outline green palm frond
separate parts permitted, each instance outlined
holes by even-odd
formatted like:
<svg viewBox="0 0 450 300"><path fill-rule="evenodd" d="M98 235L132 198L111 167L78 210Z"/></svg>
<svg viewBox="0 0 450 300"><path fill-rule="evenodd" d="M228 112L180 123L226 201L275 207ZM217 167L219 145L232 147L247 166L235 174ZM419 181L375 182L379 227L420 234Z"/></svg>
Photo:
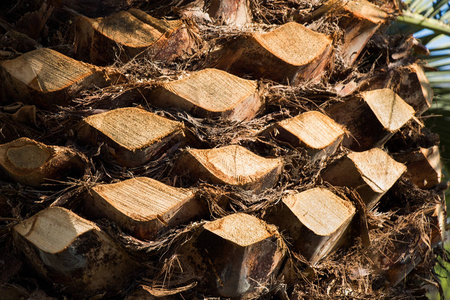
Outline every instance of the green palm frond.
<svg viewBox="0 0 450 300"><path fill-rule="evenodd" d="M428 29L432 30L437 34L441 34L450 35L450 26L441 20L439 20L429 17L424 16L421 14L408 11L404 11L402 16L398 16L397 21L403 23L408 24L408 25L422 29Z"/></svg>

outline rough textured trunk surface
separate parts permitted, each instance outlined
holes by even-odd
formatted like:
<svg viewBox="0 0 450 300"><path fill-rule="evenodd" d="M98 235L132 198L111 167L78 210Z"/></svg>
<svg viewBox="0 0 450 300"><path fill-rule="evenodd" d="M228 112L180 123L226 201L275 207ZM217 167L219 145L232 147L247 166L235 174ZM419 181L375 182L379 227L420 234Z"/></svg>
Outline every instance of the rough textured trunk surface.
<svg viewBox="0 0 450 300"><path fill-rule="evenodd" d="M180 1L111 0L98 2L81 0L34 0L0 3L0 254L0 299L95 299L106 298L129 299L380 299L424 298L428 287L440 287L433 270L437 255L446 256L441 247L447 223L438 136L423 126L423 119L433 100L433 92L414 51L414 38L386 34L389 24L401 10L400 1L389 0L311 1L184 0Z"/></svg>

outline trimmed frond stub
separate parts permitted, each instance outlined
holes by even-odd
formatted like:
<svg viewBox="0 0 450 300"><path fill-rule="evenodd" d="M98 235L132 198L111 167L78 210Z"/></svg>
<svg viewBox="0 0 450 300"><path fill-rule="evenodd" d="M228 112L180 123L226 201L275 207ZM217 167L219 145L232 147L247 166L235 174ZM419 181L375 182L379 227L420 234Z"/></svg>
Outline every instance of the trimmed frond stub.
<svg viewBox="0 0 450 300"><path fill-rule="evenodd" d="M404 81L399 89L399 93L402 98L416 110L419 115L431 108L434 93L429 81L426 76L421 66L417 64L413 64L408 67L409 71L408 77ZM419 85L420 89L417 88Z"/></svg>
<svg viewBox="0 0 450 300"><path fill-rule="evenodd" d="M432 104L434 93L430 84L421 66L417 64L412 64L400 68L382 72L371 78L365 87L362 87L367 90L371 90L385 88L389 88L396 92L405 102L412 106L419 116L430 108Z"/></svg>
<svg viewBox="0 0 450 300"><path fill-rule="evenodd" d="M285 231L289 237L294 249L304 256L313 265L330 253L339 241L350 223L355 213L355 208L352 203L341 198L324 188L314 188L300 193L291 193L284 197L280 203L273 208L271 210L264 219L268 222L277 226L281 232Z"/></svg>
<svg viewBox="0 0 450 300"><path fill-rule="evenodd" d="M252 22L252 17L250 7L249 0L196 0L179 9L178 12L182 17L193 19L201 23L208 22L212 22L216 24L225 24L231 26L241 27Z"/></svg>
<svg viewBox="0 0 450 300"><path fill-rule="evenodd" d="M429 148L421 148L418 150L410 153L400 154L395 156L398 161L406 164L407 168L406 177L410 178L412 182L422 189L428 189L433 187L441 182L442 172L442 165L438 146L434 146Z"/></svg>
<svg viewBox="0 0 450 300"><path fill-rule="evenodd" d="M296 148L301 147L307 149L308 153L311 157L313 161L330 156L334 153L341 143L345 133L341 125L337 124L334 120L319 112L315 111L310 111L301 114L295 117L284 120L277 123L268 130L274 139L287 143Z"/></svg>
<svg viewBox="0 0 450 300"><path fill-rule="evenodd" d="M377 147L370 150L362 152L352 152L326 168L321 174L322 179L336 186L342 186L355 188L368 208L372 208L377 204L379 200L394 184L406 170L406 166L394 160L385 152Z"/></svg>
<svg viewBox="0 0 450 300"><path fill-rule="evenodd" d="M296 22L290 22L279 27L271 32L265 33L255 33L248 37L243 37L234 42L227 45L216 67L240 76L249 75L256 79L267 78L279 82L288 83L292 85L296 85L303 81L310 80L318 81L323 75L327 67L332 61L332 40L323 34L315 32Z"/></svg>
<svg viewBox="0 0 450 300"><path fill-rule="evenodd" d="M202 284L208 283L205 289L224 297L239 297L250 296L246 299L254 298L263 291L258 289L260 285L264 285L274 278L284 259L285 249L280 237L273 225L268 225L263 221L255 217L242 213L236 213L205 224L203 230L193 245L202 257L197 258L204 262L198 266L204 279Z"/></svg>
<svg viewBox="0 0 450 300"><path fill-rule="evenodd" d="M393 132L399 129L408 121L413 117L415 112L413 108L404 101L403 99L390 89L381 89L372 91L362 92L361 96L371 109L385 130Z"/></svg>
<svg viewBox="0 0 450 300"><path fill-rule="evenodd" d="M351 135L344 139L344 145L355 151L364 151L376 147L382 146L398 130L412 118L415 113L414 109L395 93L390 89L379 89L375 90L363 92L358 96L347 100L330 107L327 111L334 120L347 128Z"/></svg>
<svg viewBox="0 0 450 300"><path fill-rule="evenodd" d="M95 145L99 142L105 142L108 148L109 154L116 159L119 164L128 167L136 167L147 163L151 158L181 141L184 137L184 126L182 123L170 120L139 108L130 107L117 109L87 117L81 121L78 132L78 138L83 141Z"/></svg>
<svg viewBox="0 0 450 300"><path fill-rule="evenodd" d="M165 108L174 108L183 110L191 113L196 116L203 117L209 117L220 116L231 120L238 121L251 120L260 109L262 105L256 81L246 80L217 69L205 69L194 73L185 78L163 84L152 93L150 101L157 106Z"/></svg>
<svg viewBox="0 0 450 300"><path fill-rule="evenodd" d="M136 237L149 240L154 238L163 231L189 221L195 217L200 215L206 212L206 207L202 207L196 196L192 190L172 187L150 178L144 177L139 177L116 183L97 185L90 190L91 197L85 201L85 205L90 214L102 217L106 217L132 233Z"/></svg>
<svg viewBox="0 0 450 300"><path fill-rule="evenodd" d="M34 186L39 186L47 180L50 184L52 180L62 180L68 177L78 177L84 174L87 164L87 159L80 153L70 148L58 146L49 146L28 138L20 138L11 142L0 145L0 168L10 178L19 183Z"/></svg>
<svg viewBox="0 0 450 300"><path fill-rule="evenodd" d="M94 86L105 86L109 84L109 79L104 73L104 69L75 60L51 49L41 48L24 54L14 59L10 60L0 61L0 79L2 80L1 91L5 97L31 104L48 109L56 109L58 105L68 105L79 89Z"/></svg>
<svg viewBox="0 0 450 300"><path fill-rule="evenodd" d="M75 42L75 50L77 57L95 64L112 64L116 58L127 61L139 54L144 54L156 60L172 60L192 51L195 43L186 25L180 20L169 21L154 18L144 12L137 9L131 9L127 11L122 11L107 17L93 19L82 16L76 21Z"/></svg>
<svg viewBox="0 0 450 300"><path fill-rule="evenodd" d="M213 20L216 20L224 24L236 26L243 26L249 23L251 23L252 19L249 0L209 0L208 7L208 13Z"/></svg>
<svg viewBox="0 0 450 300"><path fill-rule="evenodd" d="M342 56L344 63L349 66L354 64L357 59L369 40L382 24L386 23L389 17L389 15L384 10L373 4L365 0L349 1L331 0L323 6L323 9L327 8L330 15L343 15L339 20L339 25L344 31L344 38L339 50Z"/></svg>
<svg viewBox="0 0 450 300"><path fill-rule="evenodd" d="M277 181L282 169L283 163L282 159L278 158L265 158L257 155L241 146L234 145L205 150L199 149L187 149L176 164L179 173L188 171L191 175L212 183L221 184L227 184L257 191L273 187Z"/></svg>
<svg viewBox="0 0 450 300"><path fill-rule="evenodd" d="M13 233L16 247L23 253L30 264L40 276L53 284L59 285L64 291L72 296L77 295L84 297L101 293L113 294L126 287L127 282L126 278L136 271L136 266L129 258L127 254L93 223L80 217L67 209L59 207L54 207L46 209L14 226Z"/></svg>
<svg viewBox="0 0 450 300"><path fill-rule="evenodd" d="M386 278L386 283L392 287L400 286L408 280L407 276L426 259L426 254L429 249L435 249L438 245L442 243L442 238L438 223L435 217L431 217L432 212L427 212L430 218L430 232L426 237L418 238L412 247L411 236L406 236L398 234L393 236L396 242L394 243L389 243L385 252L375 252L370 254L370 259Z"/></svg>

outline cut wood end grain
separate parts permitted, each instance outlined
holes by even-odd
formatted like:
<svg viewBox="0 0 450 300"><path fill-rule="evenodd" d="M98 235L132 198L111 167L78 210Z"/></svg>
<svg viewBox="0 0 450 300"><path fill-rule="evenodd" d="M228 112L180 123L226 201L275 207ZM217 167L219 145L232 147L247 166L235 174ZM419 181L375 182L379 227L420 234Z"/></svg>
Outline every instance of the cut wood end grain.
<svg viewBox="0 0 450 300"><path fill-rule="evenodd" d="M324 188L314 188L301 192L293 192L283 197L281 202L269 209L264 217L267 222L278 226L279 230L285 232L289 238L294 250L299 252L313 265L330 253L344 237L344 233L352 220L356 210L352 203L341 198Z"/></svg>
<svg viewBox="0 0 450 300"><path fill-rule="evenodd" d="M164 138L177 132L182 131L183 127L182 123L170 120L139 108L130 107L111 110L111 111L90 116L83 120L81 124L86 124L104 135L119 145L131 151L135 151L149 146L160 141Z"/></svg>
<svg viewBox="0 0 450 300"><path fill-rule="evenodd" d="M325 72L326 67L331 64L333 48L330 38L323 34L315 32L296 22L290 22L279 27L270 32L264 33L255 33L247 37L242 37L229 43L219 51L220 57L215 67L228 71L239 76L251 76L256 79L263 78L267 78L276 81L296 85L303 81L309 80L318 82Z"/></svg>
<svg viewBox="0 0 450 300"><path fill-rule="evenodd" d="M371 22L375 24L387 22L386 21L389 16L386 11L375 5L365 0L349 1L329 0L311 14L311 17L315 18L324 14L331 14L336 15L344 10L344 14L347 16L350 14L355 17L358 21L362 20L366 20Z"/></svg>
<svg viewBox="0 0 450 300"><path fill-rule="evenodd" d="M257 155L241 146L234 145L205 150L199 149L188 149L178 163L180 170L187 170L202 179L210 181L213 183L228 184L240 186L247 188L253 188L257 190L270 187L275 183L281 171L283 163L280 158L264 158Z"/></svg>
<svg viewBox="0 0 450 300"><path fill-rule="evenodd" d="M69 148L57 146L49 146L39 142L26 138L20 138L11 142L0 145L0 167L14 180L20 183L35 186L39 185L47 179L59 180L65 178L69 172L74 176L78 176L83 174L87 161L81 154Z"/></svg>
<svg viewBox="0 0 450 300"><path fill-rule="evenodd" d="M286 130L293 138L285 137L288 141L294 138L298 139L298 143L294 143L294 146L304 145L308 148L317 149L323 149L333 144L338 140L341 140L345 132L342 127L329 117L317 111L311 111L299 115L293 118L287 119L277 123L276 127ZM283 136L279 137L283 139Z"/></svg>
<svg viewBox="0 0 450 300"><path fill-rule="evenodd" d="M28 219L23 221L14 227L14 230L41 250L53 254L59 253L69 247L79 236L88 231L93 230L100 231L99 227L93 223L84 219L64 208L54 207L42 211Z"/></svg>
<svg viewBox="0 0 450 300"><path fill-rule="evenodd" d="M117 183L109 184L104 184L96 186L92 190L96 195L124 214L136 221L146 221L154 219L159 215L164 216L169 210L176 210L181 203L193 196L193 192L189 190L172 187L150 178L144 177L139 177Z"/></svg>
<svg viewBox="0 0 450 300"><path fill-rule="evenodd" d="M367 151L361 152L352 152L329 166L320 174L323 180L337 186L343 186L355 188L368 208L371 209L376 206L378 202L381 198L394 184L406 170L406 166L394 160L385 152L378 148L374 148Z"/></svg>
<svg viewBox="0 0 450 300"><path fill-rule="evenodd" d="M375 24L380 24L386 22L389 16L384 10L377 6L367 1L363 0L356 1L350 1L346 2L343 8L352 13L356 18L360 19L367 20Z"/></svg>
<svg viewBox="0 0 450 300"><path fill-rule="evenodd" d="M370 91L362 92L361 95L364 100L369 106L377 118L386 130L391 131L396 131L414 116L415 112L413 108L409 105L399 96L395 92L390 89L379 89Z"/></svg>
<svg viewBox="0 0 450 300"><path fill-rule="evenodd" d="M23 146L17 146L18 142L14 143L14 146L11 144L8 145L8 150L6 150L6 157L5 161L8 161L13 168L22 169L28 169L32 170L41 167L49 159L51 155L51 151L46 147L39 143L34 143L30 139L28 144L23 143Z"/></svg>
<svg viewBox="0 0 450 300"><path fill-rule="evenodd" d="M113 158L115 162L125 167L138 167L149 162L152 158L162 154L165 150L176 149L184 139L184 127L183 123L173 121L136 107L129 107L112 110L104 113L89 116L80 122L77 135L78 139L86 143L95 144L102 142L106 144L105 151L101 155L108 155Z"/></svg>
<svg viewBox="0 0 450 300"><path fill-rule="evenodd" d="M153 59L164 60L171 60L191 52L195 47L194 36L189 31L194 29L193 25L188 25L180 20L159 20L137 9L131 9L127 11L122 11L106 17L91 19L83 16L78 18L76 23L75 40L75 52L78 58L88 60L93 63L100 64L111 63L118 58L123 61L127 61L136 56L141 55L149 56Z"/></svg>
<svg viewBox="0 0 450 300"><path fill-rule="evenodd" d="M172 187L150 178L144 177L139 177L116 183L98 185L91 189L92 199L87 199L86 207L91 208L92 214L104 216L116 222L121 226L133 232L136 237L144 239L153 239L159 231L166 227L173 227L190 220L194 217L200 215L204 210L197 201L193 190Z"/></svg>
<svg viewBox="0 0 450 300"><path fill-rule="evenodd" d="M383 88L364 92L347 100L335 104L327 108L327 113L338 123L345 126L350 134L344 137L343 145L355 151L364 151L376 147L380 147L393 136L393 134L414 117L415 110L391 89Z"/></svg>
<svg viewBox="0 0 450 300"><path fill-rule="evenodd" d="M158 19L153 17L149 15L143 11L138 9L133 8L128 10L128 14L129 13L138 19L147 24L148 24L156 29L161 33L169 33L183 25L183 22L180 20L174 20Z"/></svg>
<svg viewBox="0 0 450 300"><path fill-rule="evenodd" d="M112 40L122 45L135 48L149 47L159 39L164 33L169 32L182 25L182 21L171 21L159 20L148 15L143 12L136 9L133 9L129 11L122 11L104 18L90 19L86 19L95 30Z"/></svg>
<svg viewBox="0 0 450 300"><path fill-rule="evenodd" d="M219 236L224 239L242 247L246 247L266 239L272 236L273 232L269 231L266 223L255 217L242 213L236 213L203 225L205 229Z"/></svg>
<svg viewBox="0 0 450 300"><path fill-rule="evenodd" d="M228 110L232 108L238 103L256 92L257 86L257 82L252 80L246 80L223 71L215 69L204 69L204 70L196 72L185 78L172 82L167 83L163 85L164 88L198 106L212 112L219 112Z"/></svg>
<svg viewBox="0 0 450 300"><path fill-rule="evenodd" d="M1 61L0 64L9 75L30 88L39 92L47 93L61 90L97 72L96 67L78 61L68 57L56 51L45 48L41 48L24 54L12 60Z"/></svg>
<svg viewBox="0 0 450 300"><path fill-rule="evenodd" d="M270 32L261 34L257 33L253 34L253 38L264 48L278 58L285 62L294 66L302 66L311 63L326 52L326 48L331 47L331 39L323 34L315 32L296 22L289 22Z"/></svg>
<svg viewBox="0 0 450 300"><path fill-rule="evenodd" d="M93 296L99 293L112 294L116 293L127 285L129 276L136 271L137 266L122 249L95 224L80 217L67 209L60 207L50 207L21 222L14 227L13 234L16 248L24 254L28 262L40 276L72 296Z"/></svg>
<svg viewBox="0 0 450 300"><path fill-rule="evenodd" d="M407 103L412 106L419 116L430 108L432 104L434 94L431 86L421 66L415 63L410 65L405 66L380 72L366 82L362 81L360 87L365 90L373 90L385 88L390 88L395 92Z"/></svg>
<svg viewBox="0 0 450 300"><path fill-rule="evenodd" d="M355 207L349 202L344 200L328 190L323 188L314 188L303 192L289 195L283 198L283 202L288 206L301 223L314 233L321 236L328 236L334 233L344 225L349 223L355 213Z"/></svg>
<svg viewBox="0 0 450 300"><path fill-rule="evenodd" d="M217 69L206 69L193 73L185 78L164 84L154 92L154 102L157 106L168 107L173 107L185 110L201 117L220 115L233 120L242 121L252 118L258 111L262 104L257 89L257 81L246 80Z"/></svg>
<svg viewBox="0 0 450 300"><path fill-rule="evenodd" d="M362 152L352 152L347 155L355 165L363 180L370 186L372 190L378 193L384 193L389 190L392 186L406 170L406 166L394 160L384 151L378 148L374 148L370 150Z"/></svg>

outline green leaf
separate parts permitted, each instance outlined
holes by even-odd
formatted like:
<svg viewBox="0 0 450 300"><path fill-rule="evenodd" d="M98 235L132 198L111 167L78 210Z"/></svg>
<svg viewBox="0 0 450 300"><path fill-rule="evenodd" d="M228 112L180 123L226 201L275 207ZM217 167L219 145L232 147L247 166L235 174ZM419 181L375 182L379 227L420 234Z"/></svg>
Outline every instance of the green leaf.
<svg viewBox="0 0 450 300"><path fill-rule="evenodd" d="M431 77L438 77L443 76L450 75L450 70L446 70L444 71L439 71L427 72L425 73L429 80L432 80ZM447 82L450 82L450 77L447 77Z"/></svg>
<svg viewBox="0 0 450 300"><path fill-rule="evenodd" d="M414 1L412 5L410 7L411 11L413 11L416 13L421 13L428 9L428 8L432 7L433 1L431 0L420 0L418 1Z"/></svg>
<svg viewBox="0 0 450 300"><path fill-rule="evenodd" d="M446 12L440 19L440 20L449 22L450 20L450 10Z"/></svg>
<svg viewBox="0 0 450 300"><path fill-rule="evenodd" d="M397 21L403 23L421 27L423 29L428 29L432 30L436 33L450 35L450 25L447 24L439 20L425 17L417 13L413 13L408 11L404 11L402 16L397 16Z"/></svg>
<svg viewBox="0 0 450 300"><path fill-rule="evenodd" d="M431 54L427 57L424 57L427 62L429 63L434 62L438 62L444 59L450 58L450 55L448 54L440 54L440 55L429 53Z"/></svg>
<svg viewBox="0 0 450 300"><path fill-rule="evenodd" d="M435 112L440 112L444 113L444 111L446 115L448 115L448 111L450 111L450 102L446 99L442 99L438 98L433 102L433 106L432 111Z"/></svg>
<svg viewBox="0 0 450 300"><path fill-rule="evenodd" d="M450 59L439 59L439 60L431 62L429 62L429 64L432 68L433 67L437 68L447 66L450 64Z"/></svg>
<svg viewBox="0 0 450 300"><path fill-rule="evenodd" d="M434 33L430 33L432 34L426 35L421 37L420 40L422 43L422 44L426 45L434 39L440 35L441 34Z"/></svg>
<svg viewBox="0 0 450 300"><path fill-rule="evenodd" d="M450 93L450 88L435 87L437 88L432 90L434 91L434 92L436 96L440 95L441 94L445 94Z"/></svg>
<svg viewBox="0 0 450 300"><path fill-rule="evenodd" d="M450 49L450 39L447 35L441 34L438 35L429 41L426 46L430 51L434 51L445 50ZM440 46L430 47L428 44L430 44L432 43Z"/></svg>
<svg viewBox="0 0 450 300"><path fill-rule="evenodd" d="M447 4L448 4L448 0L442 0L440 1L433 6L434 10L429 14L424 16L429 17L434 18L441 10L441 8Z"/></svg>

